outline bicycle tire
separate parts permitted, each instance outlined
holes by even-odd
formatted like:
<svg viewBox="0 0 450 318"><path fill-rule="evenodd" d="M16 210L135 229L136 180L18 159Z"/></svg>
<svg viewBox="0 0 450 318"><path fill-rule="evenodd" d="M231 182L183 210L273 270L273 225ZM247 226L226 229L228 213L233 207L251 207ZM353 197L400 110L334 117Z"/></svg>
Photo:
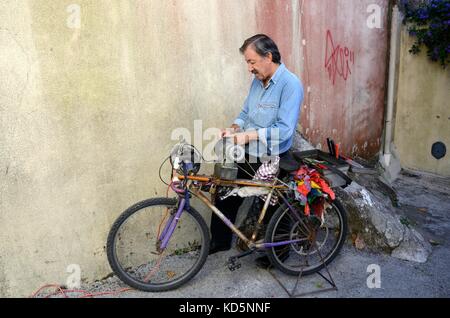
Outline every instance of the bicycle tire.
<svg viewBox="0 0 450 318"><path fill-rule="evenodd" d="M107 242L107 253L108 261L113 271L123 282L132 287L142 291L157 292L172 290L181 286L193 278L200 270L203 266L209 253L210 237L208 228L202 216L192 207L183 211L183 217L187 212L187 215L192 216L193 220L199 225L199 231L203 241L200 249L200 253L196 262L188 271L178 278L172 281L165 283L142 282L135 278L125 270L118 259L116 251L116 244L119 240L117 235L123 224L136 213L148 207L166 207L175 208L178 200L169 198L152 198L136 203L124 211L113 224L108 235ZM180 227L180 223L177 227L176 232Z"/></svg>
<svg viewBox="0 0 450 318"><path fill-rule="evenodd" d="M266 249L266 253L272 265L284 273L290 275L297 276L301 274L304 275L309 275L318 272L333 261L339 253L346 239L348 230L347 217L346 211L342 204L336 199L331 204L332 207L336 209L336 212L342 226L336 242L333 246L332 250L326 255L320 255L321 259L320 263L313 267L305 270L304 266L298 266L298 269L295 269L291 266L287 266L276 254L275 249L280 248L281 247L274 247ZM281 205L270 220L267 229L265 240L267 242L273 242L277 228L277 226L280 222L280 220L289 210L286 204ZM301 217L304 217L303 211L299 211ZM290 233L293 232L291 228ZM292 244L289 244L290 248Z"/></svg>

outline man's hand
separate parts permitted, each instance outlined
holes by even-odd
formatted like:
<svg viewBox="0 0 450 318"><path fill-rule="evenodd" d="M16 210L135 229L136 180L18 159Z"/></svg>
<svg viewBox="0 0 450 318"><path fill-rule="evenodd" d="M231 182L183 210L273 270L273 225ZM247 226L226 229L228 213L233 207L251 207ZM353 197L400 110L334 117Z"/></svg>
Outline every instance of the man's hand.
<svg viewBox="0 0 450 318"><path fill-rule="evenodd" d="M258 139L258 135L257 131L249 131L245 132L242 132L229 135L228 137L233 138L235 144L240 145L244 145L250 142L251 141L256 140Z"/></svg>
<svg viewBox="0 0 450 318"><path fill-rule="evenodd" d="M233 124L230 128L226 128L221 130L221 137L228 137L235 133L235 132L240 130L240 126L236 124Z"/></svg>

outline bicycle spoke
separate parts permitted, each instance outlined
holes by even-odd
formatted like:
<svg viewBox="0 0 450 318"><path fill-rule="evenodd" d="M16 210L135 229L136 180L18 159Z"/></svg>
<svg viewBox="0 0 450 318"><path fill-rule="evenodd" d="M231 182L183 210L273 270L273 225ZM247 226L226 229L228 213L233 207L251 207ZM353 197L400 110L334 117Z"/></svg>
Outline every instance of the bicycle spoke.
<svg viewBox="0 0 450 318"><path fill-rule="evenodd" d="M141 208L127 216L116 229L112 238L108 239L109 245L113 244L113 249L108 249L108 257L115 271L129 284L145 290L168 289L187 279L200 269L206 259L209 242L209 236L207 232L207 227L200 215L194 217L192 213L183 212L175 228L172 222L176 222L171 213L167 213L168 209L173 212L175 208L156 204L151 206ZM169 239L167 247L162 250L161 245L164 237Z"/></svg>
<svg viewBox="0 0 450 318"><path fill-rule="evenodd" d="M324 262L328 261L332 256L336 254L336 250L342 246L344 235L344 221L341 215L335 206L331 205L325 212L323 225L319 224L313 215L308 217L303 214L303 207L298 205L294 206L297 210L302 219L298 220L291 215L291 210L286 208L283 212L278 212L276 221L274 218L270 234L271 235L270 241L278 243L284 241L300 240L282 247L274 247L269 250L269 255L273 255L275 261L275 265L287 273L300 273L300 271L305 271L305 273L311 273L322 267Z"/></svg>

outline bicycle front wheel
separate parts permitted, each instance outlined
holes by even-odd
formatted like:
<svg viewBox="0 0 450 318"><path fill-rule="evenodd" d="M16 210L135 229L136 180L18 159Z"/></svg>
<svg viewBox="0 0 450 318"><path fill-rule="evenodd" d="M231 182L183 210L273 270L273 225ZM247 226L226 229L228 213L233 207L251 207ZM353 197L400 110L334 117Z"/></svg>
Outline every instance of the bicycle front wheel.
<svg viewBox="0 0 450 318"><path fill-rule="evenodd" d="M339 253L345 241L347 233L347 218L345 209L339 201L335 200L326 207L322 224L319 218L305 216L303 209L305 208L298 203L293 204L301 220L297 219L286 205L281 206L275 213L269 223L265 238L266 242L275 243L279 243L285 241L296 241L286 245L272 247L267 250L267 254L272 264L281 271L289 275L307 275L315 273L319 271L331 262Z"/></svg>
<svg viewBox="0 0 450 318"><path fill-rule="evenodd" d="M130 286L140 290L155 292L164 291L175 289L184 284L194 277L203 266L208 255L210 239L208 227L200 214L192 208L183 211L165 249L161 249L162 238L167 234L170 223L174 221L178 206L178 200L166 198L154 198L137 203L124 211L114 223L108 235L107 246L108 261L115 274L124 282Z"/></svg>

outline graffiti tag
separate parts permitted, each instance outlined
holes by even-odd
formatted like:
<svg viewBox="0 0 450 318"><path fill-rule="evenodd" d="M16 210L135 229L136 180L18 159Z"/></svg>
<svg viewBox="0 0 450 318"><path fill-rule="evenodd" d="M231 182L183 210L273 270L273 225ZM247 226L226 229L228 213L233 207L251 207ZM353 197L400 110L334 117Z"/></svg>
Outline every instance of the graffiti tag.
<svg viewBox="0 0 450 318"><path fill-rule="evenodd" d="M351 65L353 65L355 61L355 53L347 47L339 45L335 46L331 31L328 29L326 39L326 49L325 68L326 68L333 85L335 84L337 75L346 81L351 74Z"/></svg>

